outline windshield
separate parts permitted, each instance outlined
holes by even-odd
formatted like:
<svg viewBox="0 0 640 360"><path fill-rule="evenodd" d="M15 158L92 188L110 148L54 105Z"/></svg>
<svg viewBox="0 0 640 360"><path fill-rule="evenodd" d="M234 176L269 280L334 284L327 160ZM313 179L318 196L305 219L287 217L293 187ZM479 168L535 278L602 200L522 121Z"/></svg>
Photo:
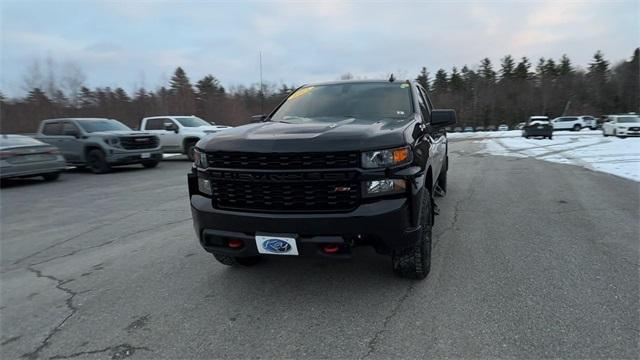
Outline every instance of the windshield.
<svg viewBox="0 0 640 360"><path fill-rule="evenodd" d="M0 139L0 147L20 146L31 145L43 145L43 143L39 141L29 137L23 136L2 136Z"/></svg>
<svg viewBox="0 0 640 360"><path fill-rule="evenodd" d="M196 117L176 117L178 118L174 118L184 127L194 127L207 126L211 125L211 124L204 120L200 118Z"/></svg>
<svg viewBox="0 0 640 360"><path fill-rule="evenodd" d="M90 133L97 132L120 131L130 131L131 129L117 120L107 119L102 120L76 120L85 132Z"/></svg>
<svg viewBox="0 0 640 360"><path fill-rule="evenodd" d="M376 120L382 118L396 118L401 119L406 118L413 113L411 99L410 86L406 83L381 83L346 83L303 87L291 95L272 117L272 121L295 122L307 121L313 119L332 118L332 122L336 118L352 118Z"/></svg>
<svg viewBox="0 0 640 360"><path fill-rule="evenodd" d="M628 116L630 117L619 117L618 119L618 123L636 123L640 122L640 117L634 117Z"/></svg>

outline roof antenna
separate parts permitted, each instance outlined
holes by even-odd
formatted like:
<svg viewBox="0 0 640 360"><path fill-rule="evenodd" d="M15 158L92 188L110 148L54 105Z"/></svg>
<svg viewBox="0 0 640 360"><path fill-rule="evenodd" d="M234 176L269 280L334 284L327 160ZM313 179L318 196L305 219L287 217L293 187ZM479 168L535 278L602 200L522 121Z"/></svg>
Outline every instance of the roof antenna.
<svg viewBox="0 0 640 360"><path fill-rule="evenodd" d="M392 72L391 74L388 81L390 82L394 82L395 80L395 78Z"/></svg>

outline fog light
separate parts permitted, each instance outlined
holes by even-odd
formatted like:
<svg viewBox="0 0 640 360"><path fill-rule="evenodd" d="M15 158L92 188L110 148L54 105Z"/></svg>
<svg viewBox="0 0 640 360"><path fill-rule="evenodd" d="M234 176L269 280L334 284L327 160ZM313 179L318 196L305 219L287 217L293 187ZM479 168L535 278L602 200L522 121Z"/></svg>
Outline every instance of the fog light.
<svg viewBox="0 0 640 360"><path fill-rule="evenodd" d="M398 179L386 179L382 180L378 180L368 181L364 182L364 196L371 196L384 195L389 194L402 193L406 191L406 181Z"/></svg>
<svg viewBox="0 0 640 360"><path fill-rule="evenodd" d="M210 180L198 177L198 188L200 192L208 195L212 195L211 184Z"/></svg>

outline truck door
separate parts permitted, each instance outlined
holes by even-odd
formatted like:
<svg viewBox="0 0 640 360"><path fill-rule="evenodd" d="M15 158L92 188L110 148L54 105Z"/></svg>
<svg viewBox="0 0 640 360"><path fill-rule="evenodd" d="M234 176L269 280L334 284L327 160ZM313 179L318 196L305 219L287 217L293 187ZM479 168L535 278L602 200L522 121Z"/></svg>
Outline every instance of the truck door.
<svg viewBox="0 0 640 360"><path fill-rule="evenodd" d="M144 131L146 131L158 135L162 147L168 149L179 149L181 145L179 139L179 135L173 130L167 130L167 126L174 126L179 129L177 124L173 120L169 118L155 118L146 120Z"/></svg>
<svg viewBox="0 0 640 360"><path fill-rule="evenodd" d="M83 148L83 142L78 138L82 135L78 127L72 121L63 121L61 124L61 134L59 137L58 146L68 162L79 163L84 161Z"/></svg>

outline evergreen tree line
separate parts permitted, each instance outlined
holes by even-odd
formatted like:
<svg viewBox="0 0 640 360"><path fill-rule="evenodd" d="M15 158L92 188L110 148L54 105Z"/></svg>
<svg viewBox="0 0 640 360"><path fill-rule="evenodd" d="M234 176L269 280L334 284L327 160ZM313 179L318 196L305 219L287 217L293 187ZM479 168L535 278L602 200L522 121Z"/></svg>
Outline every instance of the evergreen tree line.
<svg viewBox="0 0 640 360"><path fill-rule="evenodd" d="M427 69L423 67L416 80L428 89L436 107L456 109L460 125L483 126L505 123L512 125L525 120L529 115L601 115L625 112L640 112L640 49L636 49L631 59L612 66L598 50L586 69L577 68L565 54L558 60L540 58L534 68L527 57L517 60L509 55L503 57L497 71L488 58L483 59L477 69L453 67L450 73L440 68L432 80ZM227 91L213 75L207 75L193 84L183 69L178 66L167 86L151 91L141 87L131 95L120 87L113 89L109 87L90 89L83 85L84 78L76 68L58 84L53 77L44 80L24 79L31 91L22 99L7 99L0 92L0 130L4 133L35 132L41 119L60 117L102 117L115 118L135 128L143 117L159 115L195 115L216 123L237 126L251 121L251 116L268 112L296 87L282 84L279 88L275 84L242 86Z"/></svg>

